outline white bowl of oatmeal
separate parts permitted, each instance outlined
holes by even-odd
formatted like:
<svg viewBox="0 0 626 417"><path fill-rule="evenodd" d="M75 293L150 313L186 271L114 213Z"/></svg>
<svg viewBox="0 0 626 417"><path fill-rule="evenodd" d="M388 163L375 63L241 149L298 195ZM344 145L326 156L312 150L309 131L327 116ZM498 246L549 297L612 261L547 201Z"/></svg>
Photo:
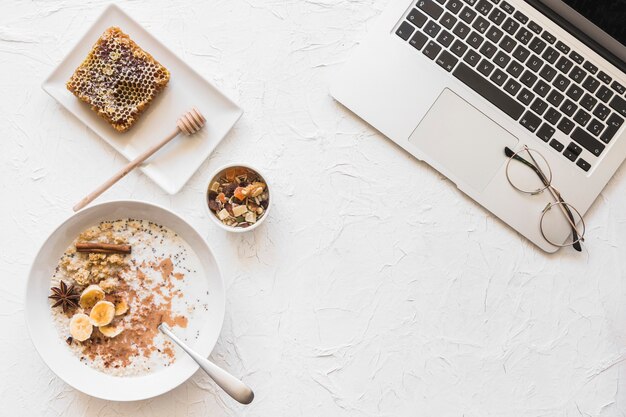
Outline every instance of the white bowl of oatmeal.
<svg viewBox="0 0 626 417"><path fill-rule="evenodd" d="M153 397L173 389L188 379L198 368L197 364L155 328L163 320L195 350L208 358L221 331L225 307L224 285L216 260L203 238L183 219L163 207L141 201L114 201L95 205L77 213L64 222L46 239L35 258L28 278L25 310L27 326L36 349L50 369L72 387L94 397L118 401L134 401ZM64 293L65 303L59 303L58 292ZM122 252L128 245L131 253Z"/></svg>
<svg viewBox="0 0 626 417"><path fill-rule="evenodd" d="M251 231L260 226L268 216L272 205L272 198L269 184L259 170L248 165L240 164L230 164L221 167L211 176L204 193L204 204L205 210L214 223L219 227L229 232L240 233Z"/></svg>

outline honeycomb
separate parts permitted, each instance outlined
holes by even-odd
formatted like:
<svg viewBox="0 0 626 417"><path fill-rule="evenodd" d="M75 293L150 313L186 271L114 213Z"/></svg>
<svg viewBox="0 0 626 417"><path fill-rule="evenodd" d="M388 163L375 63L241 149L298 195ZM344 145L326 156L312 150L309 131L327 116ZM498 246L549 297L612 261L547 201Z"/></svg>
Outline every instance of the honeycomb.
<svg viewBox="0 0 626 417"><path fill-rule="evenodd" d="M81 100L90 105L95 112L106 120L119 132L124 132L131 128L138 119L141 113L147 109L151 102L168 83L170 76L169 71L135 43L129 36L116 27L110 27L100 37L88 55L66 84L68 90Z"/></svg>

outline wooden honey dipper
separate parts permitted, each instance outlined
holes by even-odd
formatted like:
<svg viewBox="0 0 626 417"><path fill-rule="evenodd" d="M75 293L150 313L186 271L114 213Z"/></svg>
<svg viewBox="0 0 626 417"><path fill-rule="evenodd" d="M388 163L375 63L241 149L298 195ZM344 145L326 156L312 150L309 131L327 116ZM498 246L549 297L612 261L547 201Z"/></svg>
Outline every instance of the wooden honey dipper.
<svg viewBox="0 0 626 417"><path fill-rule="evenodd" d="M73 208L75 212L83 208L99 196L105 191L122 178L172 140L181 132L189 136L201 130L205 124L206 120L195 107L176 121L177 128L160 142L154 146L148 149L134 159L121 169L109 179L77 203Z"/></svg>

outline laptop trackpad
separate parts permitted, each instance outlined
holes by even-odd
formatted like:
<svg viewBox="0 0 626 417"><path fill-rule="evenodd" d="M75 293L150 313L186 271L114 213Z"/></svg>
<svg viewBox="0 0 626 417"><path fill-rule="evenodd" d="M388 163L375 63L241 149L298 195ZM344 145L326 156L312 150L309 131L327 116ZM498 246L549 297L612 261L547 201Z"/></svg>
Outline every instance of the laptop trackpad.
<svg viewBox="0 0 626 417"><path fill-rule="evenodd" d="M443 166L451 175L453 180L457 179L471 186L477 190L482 191L507 160L504 154L505 145L514 150L519 140L503 128L449 89L445 89L409 138L409 142L415 145L434 162L436 166Z"/></svg>

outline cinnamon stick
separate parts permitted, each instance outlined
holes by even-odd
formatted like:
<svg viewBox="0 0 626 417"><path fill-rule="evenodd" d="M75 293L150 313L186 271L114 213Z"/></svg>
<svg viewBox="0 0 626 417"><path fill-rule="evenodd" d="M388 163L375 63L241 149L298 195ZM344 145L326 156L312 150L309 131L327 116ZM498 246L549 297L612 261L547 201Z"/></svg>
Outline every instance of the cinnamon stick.
<svg viewBox="0 0 626 417"><path fill-rule="evenodd" d="M79 242L75 244L76 250L78 252L98 253L111 254L117 253L122 254L131 254L131 246L124 244L113 244L93 242Z"/></svg>

